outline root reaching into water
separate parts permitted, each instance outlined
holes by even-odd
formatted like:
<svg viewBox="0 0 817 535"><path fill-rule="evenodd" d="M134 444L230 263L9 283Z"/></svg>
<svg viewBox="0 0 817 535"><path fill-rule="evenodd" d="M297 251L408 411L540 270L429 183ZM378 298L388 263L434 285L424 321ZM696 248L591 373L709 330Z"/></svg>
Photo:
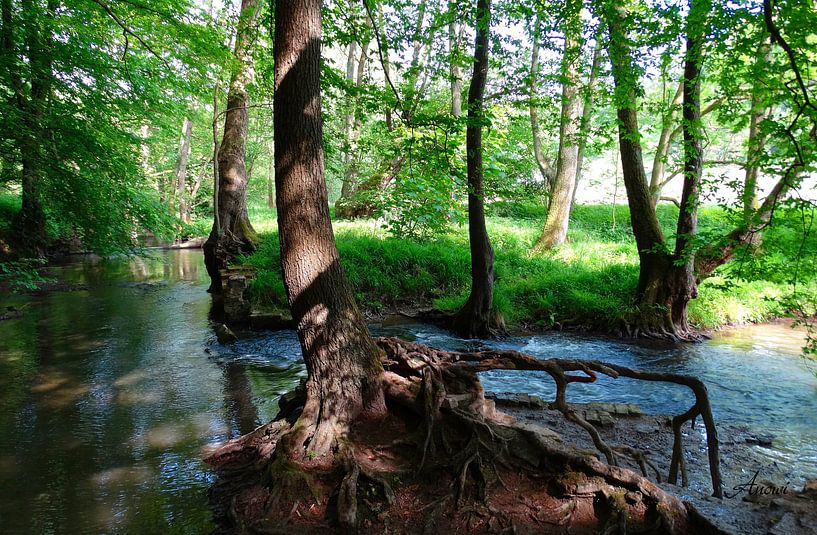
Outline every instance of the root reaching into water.
<svg viewBox="0 0 817 535"><path fill-rule="evenodd" d="M303 396L291 395L283 402L282 419L225 445L208 459L226 480L241 472L265 472L269 478L244 478L252 483L239 489L229 487L233 524L257 531L337 529L376 533L401 524L408 533L465 530L479 532L562 532L568 524L572 532L633 533L686 533L706 530L706 526L694 523L682 502L647 479L649 467L660 483L659 469L641 451L631 446L610 447L593 426L566 403L566 388L573 382L594 382L598 374L681 384L693 390L696 400L690 410L672 420L676 439L669 478L673 483L679 468L685 481L680 425L700 414L706 426L710 449L710 465L715 496L720 494L717 437L704 384L695 379L673 374L649 373L595 361L555 359L539 360L516 351L447 352L393 338L376 340L383 353L383 388L389 411L383 420L359 422L337 450L331 467L309 460L295 462L281 449ZM567 419L586 430L605 462L588 452L566 447L552 431L513 418L496 410L493 401L486 399L477 373L495 369L544 371L556 382L556 396L551 405ZM636 461L643 475L617 466L620 457Z"/></svg>

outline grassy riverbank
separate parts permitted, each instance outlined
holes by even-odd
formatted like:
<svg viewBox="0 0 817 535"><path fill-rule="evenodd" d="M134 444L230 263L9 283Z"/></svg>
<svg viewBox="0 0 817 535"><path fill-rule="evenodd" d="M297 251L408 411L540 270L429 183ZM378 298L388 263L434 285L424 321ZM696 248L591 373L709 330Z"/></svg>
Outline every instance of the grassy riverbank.
<svg viewBox="0 0 817 535"><path fill-rule="evenodd" d="M549 254L533 255L529 251L541 228L545 210L536 204L494 205L487 225L495 250L495 302L511 327L543 329L565 324L603 331L614 329L634 311L632 297L638 274L638 260L626 206L577 206L571 224L568 243ZM467 227L452 227L443 235L423 242L388 237L375 220L334 222L342 263L363 308L374 313L417 306L433 306L444 311L455 311L466 299L470 283ZM794 303L791 279L797 264L799 301L814 304L817 293L817 266L814 259L817 240L810 238L801 252L802 224L797 214L780 214L766 236L762 254L736 260L701 285L699 298L690 304L690 320L699 328L715 328L729 323L756 322L788 314ZM279 271L279 251L272 210L256 208L254 222L265 240L260 248L247 262L260 269L253 290L260 305L284 307L286 302ZM731 229L727 214L718 208L704 208L700 216L703 240ZM662 204L658 210L666 235L671 236L678 208Z"/></svg>

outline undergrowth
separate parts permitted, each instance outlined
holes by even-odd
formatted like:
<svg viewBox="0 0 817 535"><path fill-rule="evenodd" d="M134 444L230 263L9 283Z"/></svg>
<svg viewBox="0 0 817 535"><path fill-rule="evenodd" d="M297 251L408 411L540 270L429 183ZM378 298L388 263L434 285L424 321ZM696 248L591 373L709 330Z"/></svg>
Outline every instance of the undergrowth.
<svg viewBox="0 0 817 535"><path fill-rule="evenodd" d="M545 328L571 324L598 330L611 330L634 311L633 296L638 274L638 260L626 206L576 206L566 244L549 253L532 255L530 249L541 229L545 209L535 203L493 205L487 225L495 251L495 305L511 326ZM451 226L444 234L425 241L388 237L376 220L333 222L341 261L361 306L374 313L409 306L433 306L443 311L457 310L467 298L470 281L470 263L466 226ZM804 247L811 256L801 254L802 234L797 235L796 216L781 215L775 228L768 230L762 254L740 256L701 285L699 298L690 304L690 321L699 328L716 328L730 323L758 322L788 314L796 304L810 303L811 312L817 297L817 267L814 260L815 239L811 238ZM257 252L244 261L258 268L258 276L252 290L258 304L286 308L286 297L280 275L279 247L273 211L256 207L253 223L265 239ZM702 233L716 235L731 227L726 213L718 208L705 206L700 215ZM671 236L678 208L660 205L658 214L667 236ZM803 259L798 265L797 300L793 294L792 267L798 252Z"/></svg>

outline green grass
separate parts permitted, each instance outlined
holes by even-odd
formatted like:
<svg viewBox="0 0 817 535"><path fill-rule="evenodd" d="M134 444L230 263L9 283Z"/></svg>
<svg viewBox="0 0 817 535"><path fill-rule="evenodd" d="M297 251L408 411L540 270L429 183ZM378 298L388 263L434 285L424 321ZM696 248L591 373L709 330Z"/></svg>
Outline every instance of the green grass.
<svg viewBox="0 0 817 535"><path fill-rule="evenodd" d="M487 225L495 251L495 304L511 326L548 327L565 322L608 331L634 311L632 298L638 275L638 261L626 206L616 206L614 227L612 206L577 206L572 219L567 244L550 253L534 255L529 252L543 225L544 208L533 204L492 206ZM451 227L446 234L425 242L388 237L376 221L333 222L341 261L362 307L377 312L411 303L431 305L445 311L455 311L466 299L470 282L470 266L466 227ZM690 304L690 320L700 328L715 328L729 323L756 322L787 314L791 297L790 270L780 266L790 265L800 242L795 220L769 231L763 255L735 263L701 285L699 298ZM245 262L258 267L258 277L253 289L256 301L265 307L285 308L286 300L279 270L280 260L273 210L255 208L252 222L265 238L261 248ZM727 214L719 208L707 207L701 210L701 232L719 234L730 227ZM801 290L816 296L815 282L816 265L802 261ZM671 236L678 208L661 205L658 213L667 236Z"/></svg>
<svg viewBox="0 0 817 535"><path fill-rule="evenodd" d="M18 213L21 207L21 196L18 194L0 189L0 230L8 230L17 213Z"/></svg>

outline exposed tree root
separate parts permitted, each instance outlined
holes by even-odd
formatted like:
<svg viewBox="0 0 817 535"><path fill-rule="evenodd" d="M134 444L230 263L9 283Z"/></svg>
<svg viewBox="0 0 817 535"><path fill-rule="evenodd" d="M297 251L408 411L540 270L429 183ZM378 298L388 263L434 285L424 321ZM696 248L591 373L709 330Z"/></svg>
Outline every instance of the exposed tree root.
<svg viewBox="0 0 817 535"><path fill-rule="evenodd" d="M255 480L230 498L234 525L247 531L288 532L339 529L375 533L401 526L399 532L432 533L456 530L472 532L563 532L567 525L577 533L681 533L706 532L708 527L689 515L683 503L645 478L650 467L661 481L657 468L637 448L607 446L594 427L566 404L566 388L572 382L593 382L599 374L681 384L693 390L697 400L691 409L673 420L673 430L700 413L707 427L714 494L720 495L717 438L704 384L695 379L673 374L649 373L600 362L557 359L539 360L516 351L452 352L438 350L392 338L376 340L383 353L383 387L390 413L381 421L360 421L335 455L333 466L320 465L318 460L299 463L280 450L303 397L296 393L282 401L282 418L224 446L208 459L226 479L242 472L265 470L271 477L259 485ZM558 390L551 406L587 431L607 463L592 454L564 446L553 433L497 411L492 401L486 399L477 372L496 369L537 370L550 374ZM681 439L678 431L669 479L671 483L684 468ZM643 476L615 465L619 457L629 457L640 466Z"/></svg>

